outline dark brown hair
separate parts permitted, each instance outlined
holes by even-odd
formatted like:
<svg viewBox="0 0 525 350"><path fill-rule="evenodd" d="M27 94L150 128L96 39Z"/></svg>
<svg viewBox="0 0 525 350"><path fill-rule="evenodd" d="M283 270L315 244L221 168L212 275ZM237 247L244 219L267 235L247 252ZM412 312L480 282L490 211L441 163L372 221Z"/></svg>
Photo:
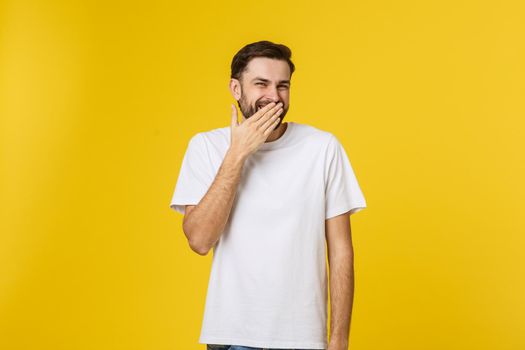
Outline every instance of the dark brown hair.
<svg viewBox="0 0 525 350"><path fill-rule="evenodd" d="M231 77L240 80L242 74L246 68L250 60L256 57L264 57L282 60L286 61L290 68L290 78L295 69L295 67L291 60L291 50L286 45L273 43L269 41L264 40L249 44L245 46L235 54L231 63Z"/></svg>

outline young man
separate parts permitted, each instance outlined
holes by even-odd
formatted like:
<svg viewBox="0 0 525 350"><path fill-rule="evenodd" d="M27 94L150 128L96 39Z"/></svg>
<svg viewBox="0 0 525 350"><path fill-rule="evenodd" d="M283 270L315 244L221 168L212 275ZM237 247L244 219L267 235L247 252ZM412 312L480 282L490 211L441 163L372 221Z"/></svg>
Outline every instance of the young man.
<svg viewBox="0 0 525 350"><path fill-rule="evenodd" d="M267 41L259 41L245 46L234 56L231 66L230 90L244 116L242 122L238 123L237 108L232 104L231 126L198 133L191 138L186 151L170 207L184 215L183 229L192 250L204 256L213 248L213 259L199 344L207 344L208 349L314 349L347 350L354 287L353 254L349 216L367 206L344 148L333 134L305 124L282 121L289 108L291 75L295 69L289 47ZM330 342L327 342L327 291L326 246L328 250L331 307Z"/></svg>

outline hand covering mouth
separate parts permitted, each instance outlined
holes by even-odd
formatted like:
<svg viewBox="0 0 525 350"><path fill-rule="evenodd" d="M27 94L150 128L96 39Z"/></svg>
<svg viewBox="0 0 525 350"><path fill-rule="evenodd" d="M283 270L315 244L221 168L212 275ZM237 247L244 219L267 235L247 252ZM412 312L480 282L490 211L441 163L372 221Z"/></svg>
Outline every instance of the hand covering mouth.
<svg viewBox="0 0 525 350"><path fill-rule="evenodd" d="M268 102L268 103L260 105L257 106L257 110L258 110L264 107L270 103L272 102Z"/></svg>

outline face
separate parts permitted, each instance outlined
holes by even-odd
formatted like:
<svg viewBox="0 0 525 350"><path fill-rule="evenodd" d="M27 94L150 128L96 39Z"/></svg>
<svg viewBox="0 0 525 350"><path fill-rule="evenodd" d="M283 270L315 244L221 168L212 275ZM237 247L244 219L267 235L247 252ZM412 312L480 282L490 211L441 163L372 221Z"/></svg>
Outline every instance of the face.
<svg viewBox="0 0 525 350"><path fill-rule="evenodd" d="M237 101L242 114L245 119L249 118L255 114L255 112L270 102L283 102L283 111L279 117L279 121L275 128L276 129L280 126L289 108L290 88L290 69L286 61L262 57L257 57L251 59L241 77L240 81L236 79L232 79L230 83L230 87L234 96Z"/></svg>

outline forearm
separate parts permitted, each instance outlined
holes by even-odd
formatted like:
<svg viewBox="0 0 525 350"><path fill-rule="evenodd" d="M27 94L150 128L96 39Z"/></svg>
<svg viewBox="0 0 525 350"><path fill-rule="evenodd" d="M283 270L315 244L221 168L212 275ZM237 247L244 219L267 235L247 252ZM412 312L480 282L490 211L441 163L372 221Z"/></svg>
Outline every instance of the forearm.
<svg viewBox="0 0 525 350"><path fill-rule="evenodd" d="M219 169L215 178L207 192L196 207L186 217L183 224L184 230L188 235L191 245L197 248L201 253L205 254L213 247L220 237L228 220L240 179L243 166L246 158L242 153L234 151L230 148L227 152Z"/></svg>
<svg viewBox="0 0 525 350"><path fill-rule="evenodd" d="M329 255L330 295L331 312L330 325L330 343L339 344L341 349L347 349L353 303L354 291L354 279L353 256L352 250L344 251L339 250L336 254Z"/></svg>

